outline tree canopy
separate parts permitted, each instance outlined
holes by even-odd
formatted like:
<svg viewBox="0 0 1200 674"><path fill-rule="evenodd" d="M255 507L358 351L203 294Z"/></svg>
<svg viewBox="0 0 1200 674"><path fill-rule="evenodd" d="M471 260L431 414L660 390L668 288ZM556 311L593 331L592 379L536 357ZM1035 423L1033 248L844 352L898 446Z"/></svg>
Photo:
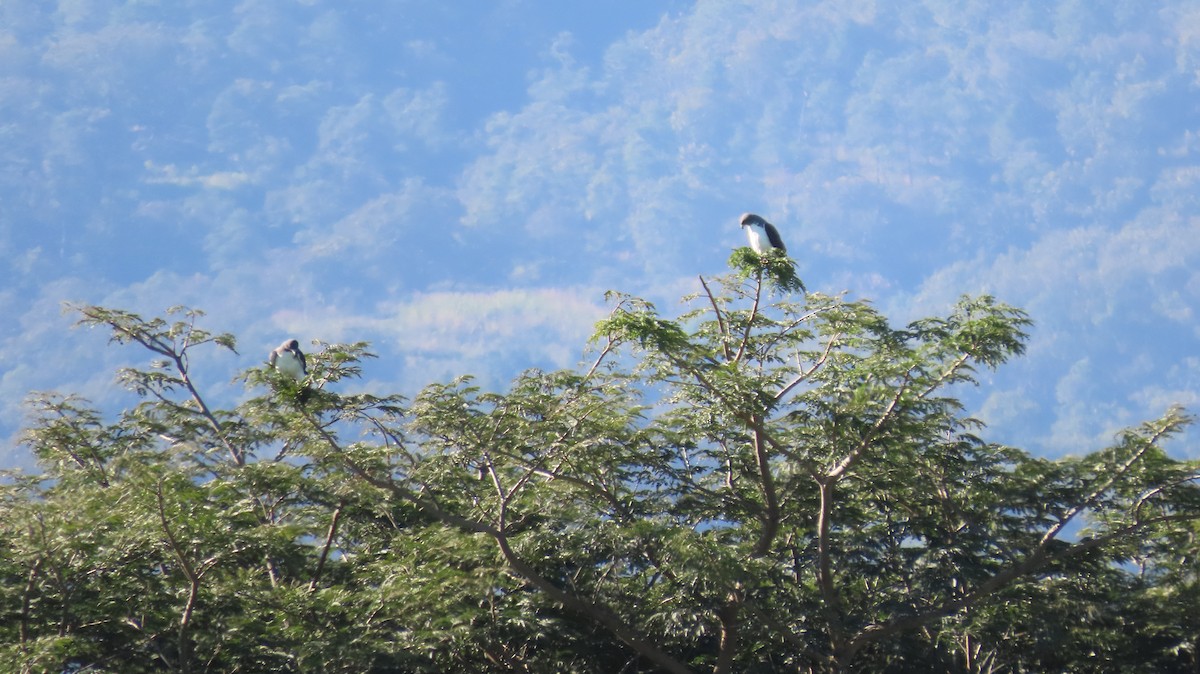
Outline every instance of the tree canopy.
<svg viewBox="0 0 1200 674"><path fill-rule="evenodd" d="M636 297L613 293L611 314L597 325L589 361L575 370L524 372L503 392L482 391L469 377L429 385L413 398L349 392L371 354L367 343L321 344L309 357L309 379L300 385L264 366L239 373L249 397L226 410L209 404L197 382L229 375L192 369L195 349L236 349L235 337L201 328L202 311L176 307L151 320L120 309L77 305L81 324L109 329L114 342L146 351L146 364L119 372L135 401L113 420L72 394L33 393L25 441L39 459L40 475L10 474L0 490L0 669L17 672L849 672L1197 672L1200 631L1200 463L1171 458L1162 445L1192 421L1180 407L1117 434L1111 444L1053 460L987 441L958 398L978 373L1022 354L1029 316L990 297L965 297L947 313L897 327L867 302L803 291L790 263L737 250L726 276L706 280L674 318Z"/></svg>

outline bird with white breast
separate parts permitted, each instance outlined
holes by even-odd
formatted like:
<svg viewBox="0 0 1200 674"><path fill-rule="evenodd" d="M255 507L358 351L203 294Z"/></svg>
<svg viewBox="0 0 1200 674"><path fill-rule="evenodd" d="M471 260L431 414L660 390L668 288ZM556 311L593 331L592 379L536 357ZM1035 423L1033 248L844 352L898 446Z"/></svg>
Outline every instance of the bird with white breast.
<svg viewBox="0 0 1200 674"><path fill-rule="evenodd" d="M740 220L740 225L746 233L750 247L761 256L776 250L785 255L787 251L778 231L774 226L758 215L751 213L745 213Z"/></svg>
<svg viewBox="0 0 1200 674"><path fill-rule="evenodd" d="M291 339L284 342L269 354L269 365L278 371L289 376L297 381L302 381L307 374L306 358L299 348L299 342L295 339Z"/></svg>

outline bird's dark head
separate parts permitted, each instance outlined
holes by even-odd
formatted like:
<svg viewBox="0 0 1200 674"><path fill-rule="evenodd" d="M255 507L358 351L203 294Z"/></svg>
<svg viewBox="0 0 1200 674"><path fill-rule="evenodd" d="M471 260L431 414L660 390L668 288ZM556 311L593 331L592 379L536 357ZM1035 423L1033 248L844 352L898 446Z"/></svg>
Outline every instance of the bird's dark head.
<svg viewBox="0 0 1200 674"><path fill-rule="evenodd" d="M283 345L285 349L292 350L298 350L299 346L298 340L294 339L290 339Z"/></svg>
<svg viewBox="0 0 1200 674"><path fill-rule="evenodd" d="M740 226L743 227L755 225L763 226L766 222L758 215L751 213L744 213L740 219Z"/></svg>

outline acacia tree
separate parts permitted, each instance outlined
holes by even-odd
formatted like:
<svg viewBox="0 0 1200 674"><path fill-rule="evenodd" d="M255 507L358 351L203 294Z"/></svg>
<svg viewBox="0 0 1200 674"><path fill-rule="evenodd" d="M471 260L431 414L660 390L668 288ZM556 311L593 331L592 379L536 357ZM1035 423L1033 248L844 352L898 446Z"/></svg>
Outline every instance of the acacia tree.
<svg viewBox="0 0 1200 674"><path fill-rule="evenodd" d="M197 329L198 311L177 310L175 323L97 307L79 307L85 324L108 327L117 342L141 344L159 360L121 375L143 401L110 424L75 397L36 395L27 438L47 473L11 482L0 506L0 663L16 671L59 671L65 667L142 671L474 671L583 672L1102 671L1196 671L1196 531L1200 516L1200 465L1171 459L1160 446L1191 421L1179 408L1120 434L1111 447L1054 461L984 441L954 394L978 372L1022 353L1026 314L986 297L965 298L947 315L895 327L867 303L804 292L789 262L738 250L728 276L702 282L686 313L670 319L639 298L613 294L613 312L598 325L592 362L575 371L526 372L504 393L483 392L468 378L428 386L414 399L333 392L361 372L366 344L320 345L305 388L257 367L242 376L255 396L231 410L210 407L193 378L187 354L201 345L234 348L234 338Z"/></svg>

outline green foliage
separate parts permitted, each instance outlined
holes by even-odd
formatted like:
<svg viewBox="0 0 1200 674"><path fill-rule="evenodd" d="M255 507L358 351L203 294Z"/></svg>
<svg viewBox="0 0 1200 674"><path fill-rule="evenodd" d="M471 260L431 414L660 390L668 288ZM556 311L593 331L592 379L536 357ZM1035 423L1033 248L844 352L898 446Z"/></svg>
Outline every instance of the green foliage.
<svg viewBox="0 0 1200 674"><path fill-rule="evenodd" d="M781 292L806 292L804 285L797 275L794 262L784 254L774 249L765 254L760 255L748 247L741 247L734 250L729 259L729 265L735 272L735 278L742 282L752 279L766 281Z"/></svg>
<svg viewBox="0 0 1200 674"><path fill-rule="evenodd" d="M1053 461L984 441L953 392L1023 351L1028 316L989 297L964 298L947 314L896 327L868 303L805 292L789 259L737 250L728 276L704 280L680 317L665 317L646 301L614 293L612 313L596 327L596 360L583 371L525 372L503 393L483 391L468 378L428 385L416 398L344 392L372 356L365 343L316 345L304 386L261 366L241 373L251 397L231 409L214 409L201 394L188 358L194 348L235 348L234 338L198 328L199 311L173 308L174 322L98 307L76 307L83 324L109 329L115 342L147 349L151 362L119 373L138 402L110 422L76 396L33 394L25 439L45 472L0 485L0 670L19 672L63 671L496 672L1194 671L1198 663L1200 465L1170 458L1161 445L1193 421L1179 408L1118 435L1112 446Z"/></svg>

